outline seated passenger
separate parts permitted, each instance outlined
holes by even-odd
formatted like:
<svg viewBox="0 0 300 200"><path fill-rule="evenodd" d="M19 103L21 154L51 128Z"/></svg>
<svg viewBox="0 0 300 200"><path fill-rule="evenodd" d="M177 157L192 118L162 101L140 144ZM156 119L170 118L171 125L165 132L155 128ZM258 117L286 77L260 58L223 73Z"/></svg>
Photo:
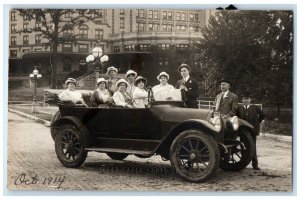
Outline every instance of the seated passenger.
<svg viewBox="0 0 300 200"><path fill-rule="evenodd" d="M104 78L100 78L98 79L97 80L97 87L99 87L95 90L90 99L91 103L93 107L108 107L108 105L112 103L112 98L109 92L106 88L107 84L107 82Z"/></svg>
<svg viewBox="0 0 300 200"><path fill-rule="evenodd" d="M113 93L118 90L118 86L117 88L116 83L118 80L117 76L118 70L118 69L113 66L112 66L108 68L106 74L110 76L109 77L107 81L107 88L111 95L115 94Z"/></svg>
<svg viewBox="0 0 300 200"><path fill-rule="evenodd" d="M88 106L85 103L81 93L75 90L76 84L76 80L73 78L68 78L65 83L67 85L67 89L61 92L58 96L61 101L70 101L75 104L82 104L86 106Z"/></svg>
<svg viewBox="0 0 300 200"><path fill-rule="evenodd" d="M134 84L136 87L133 93L134 105L134 107L139 108L145 108L145 106L148 102L148 93L145 89L145 84L147 83L147 79L141 76L138 76L135 81Z"/></svg>
<svg viewBox="0 0 300 200"><path fill-rule="evenodd" d="M113 95L113 99L114 101L117 106L121 106L129 108L133 108L133 100L131 96L126 90L128 86L128 84L126 80L124 79L120 79L120 80L116 82L118 89Z"/></svg>
<svg viewBox="0 0 300 200"><path fill-rule="evenodd" d="M157 77L157 78L160 82L160 84L155 86L152 88L153 92L154 100L157 101L164 101L173 100L173 97L172 97L174 89L174 86L168 84L169 76L166 72L161 72Z"/></svg>
<svg viewBox="0 0 300 200"><path fill-rule="evenodd" d="M132 97L133 95L133 93L136 87L135 84L135 80L137 76L137 73L136 72L132 70L128 70L126 73L125 78L127 79L128 85L127 89L126 90Z"/></svg>

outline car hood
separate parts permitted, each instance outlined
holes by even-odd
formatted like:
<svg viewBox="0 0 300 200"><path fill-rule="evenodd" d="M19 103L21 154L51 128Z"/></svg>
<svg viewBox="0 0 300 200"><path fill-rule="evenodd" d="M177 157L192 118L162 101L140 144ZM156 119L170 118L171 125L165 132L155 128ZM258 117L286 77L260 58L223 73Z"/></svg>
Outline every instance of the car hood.
<svg viewBox="0 0 300 200"><path fill-rule="evenodd" d="M184 108L173 105L155 105L150 108L151 112L156 116L162 121L177 122L181 122L190 119L199 119L207 121L211 118L211 115L213 111L206 109L202 109Z"/></svg>

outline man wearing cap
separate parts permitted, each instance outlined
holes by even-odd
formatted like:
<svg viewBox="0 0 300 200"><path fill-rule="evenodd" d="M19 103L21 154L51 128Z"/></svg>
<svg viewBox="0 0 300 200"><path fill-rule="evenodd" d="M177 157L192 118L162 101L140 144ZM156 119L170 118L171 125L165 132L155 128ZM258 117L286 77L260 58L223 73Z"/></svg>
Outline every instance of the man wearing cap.
<svg viewBox="0 0 300 200"><path fill-rule="evenodd" d="M265 115L261 109L258 106L250 104L251 102L251 97L250 93L246 91L242 96L242 99L243 105L239 105L237 111L237 115L238 117L247 121L253 125L255 134L252 134L251 133L255 148L255 152L254 156L252 160L252 165L253 169L258 170L260 170L258 163L256 147L256 141L260 131L260 123L264 120L265 116Z"/></svg>
<svg viewBox="0 0 300 200"><path fill-rule="evenodd" d="M61 101L70 101L74 103L75 104L82 104L86 106L86 105L83 98L81 93L75 90L76 84L76 79L72 78L68 78L65 83L67 85L67 89L61 92L58 96Z"/></svg>
<svg viewBox="0 0 300 200"><path fill-rule="evenodd" d="M220 81L220 87L222 92L216 96L215 101L215 111L220 112L222 119L227 119L228 117L232 117L236 115L236 113L238 102L238 96L233 93L229 91L230 86L230 82L229 81L224 79Z"/></svg>
<svg viewBox="0 0 300 200"><path fill-rule="evenodd" d="M185 103L188 108L198 108L197 103L197 98L199 95L199 86L198 81L190 77L190 75L191 69L189 65L185 64L181 64L178 68L178 72L181 74L182 78L182 79L177 82L176 88L181 89L182 93L182 99L185 100Z"/></svg>
<svg viewBox="0 0 300 200"><path fill-rule="evenodd" d="M117 91L118 87L117 88L116 82L120 79L117 77L118 69L113 66L112 66L108 68L106 74L110 77L107 80L107 88L111 94L112 96L114 92Z"/></svg>
<svg viewBox="0 0 300 200"><path fill-rule="evenodd" d="M128 70L125 76L125 78L126 78L128 82L128 86L126 91L132 96L133 96L133 93L135 89L136 88L134 84L135 80L136 76L137 78L137 74L136 72L132 70Z"/></svg>

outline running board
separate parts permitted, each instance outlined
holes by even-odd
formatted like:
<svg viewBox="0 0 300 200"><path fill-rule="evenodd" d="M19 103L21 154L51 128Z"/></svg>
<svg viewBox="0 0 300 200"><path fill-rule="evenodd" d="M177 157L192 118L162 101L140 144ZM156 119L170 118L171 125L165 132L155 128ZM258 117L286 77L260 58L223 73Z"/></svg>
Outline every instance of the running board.
<svg viewBox="0 0 300 200"><path fill-rule="evenodd" d="M85 150L89 151L104 152L104 153L108 152L121 153L134 154L146 156L150 156L152 155L152 151L148 151L134 150L123 149L107 148L85 148Z"/></svg>

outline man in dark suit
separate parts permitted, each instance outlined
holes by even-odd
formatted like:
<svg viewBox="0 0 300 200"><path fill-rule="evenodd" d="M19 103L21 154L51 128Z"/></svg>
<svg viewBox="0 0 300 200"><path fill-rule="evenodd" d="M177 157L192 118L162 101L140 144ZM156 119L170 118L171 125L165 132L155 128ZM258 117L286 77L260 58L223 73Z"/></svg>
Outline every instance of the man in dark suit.
<svg viewBox="0 0 300 200"><path fill-rule="evenodd" d="M258 161L257 156L256 145L257 135L259 135L260 129L260 124L265 117L265 115L259 107L255 105L251 105L251 97L249 92L245 92L242 96L242 99L243 105L239 105L237 111L237 116L247 121L253 125L255 134L252 134L252 136L255 148L255 152L252 162L253 169L257 170L261 170L260 169L258 166Z"/></svg>
<svg viewBox="0 0 300 200"><path fill-rule="evenodd" d="M227 80L223 80L221 81L220 82L220 88L222 92L216 96L215 101L215 111L220 113L222 119L225 120L230 117L232 117L236 115L236 113L238 102L238 96L233 93L229 91L230 86L230 82Z"/></svg>
<svg viewBox="0 0 300 200"><path fill-rule="evenodd" d="M185 102L186 106L189 108L198 108L197 103L197 98L199 95L199 85L197 80L190 77L190 75L191 69L189 65L185 64L181 64L178 68L178 72L181 73L182 79L177 82L176 88L181 89L182 94L182 98Z"/></svg>

